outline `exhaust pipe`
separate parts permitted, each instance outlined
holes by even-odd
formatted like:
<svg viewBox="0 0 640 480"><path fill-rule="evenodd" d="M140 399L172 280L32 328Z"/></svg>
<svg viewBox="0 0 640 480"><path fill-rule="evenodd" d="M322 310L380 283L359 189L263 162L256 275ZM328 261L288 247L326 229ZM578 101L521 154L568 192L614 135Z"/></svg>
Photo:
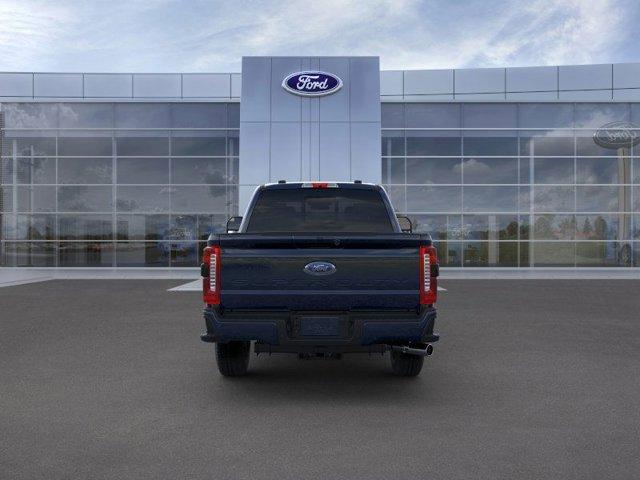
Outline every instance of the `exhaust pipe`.
<svg viewBox="0 0 640 480"><path fill-rule="evenodd" d="M414 348L407 346L401 346L393 345L389 346L390 350L394 351L398 351L405 354L423 356L428 356L432 355L433 351L433 344L426 344L425 349Z"/></svg>

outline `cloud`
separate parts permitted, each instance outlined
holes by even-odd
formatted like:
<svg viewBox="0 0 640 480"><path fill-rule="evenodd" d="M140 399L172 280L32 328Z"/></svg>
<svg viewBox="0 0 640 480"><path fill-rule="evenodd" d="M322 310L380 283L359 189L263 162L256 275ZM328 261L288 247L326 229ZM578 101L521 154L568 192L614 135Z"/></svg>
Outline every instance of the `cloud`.
<svg viewBox="0 0 640 480"><path fill-rule="evenodd" d="M51 3L40 3L32 4L16 0L0 2L0 54L2 69L11 71L24 69L26 65L23 60L26 57L39 57L51 52L51 48L70 26L72 15L70 11L63 6Z"/></svg>
<svg viewBox="0 0 640 480"><path fill-rule="evenodd" d="M638 60L635 47L639 39L635 27L640 16L640 4L633 0L601 0L597 2L574 0L482 1L453 2L446 0L325 0L321 2L291 0L286 3L259 0L178 2L173 0L90 2L39 2L4 0L0 8L0 70L133 71L239 71L242 55L379 55L383 69L481 67L525 65L542 65L631 61Z"/></svg>

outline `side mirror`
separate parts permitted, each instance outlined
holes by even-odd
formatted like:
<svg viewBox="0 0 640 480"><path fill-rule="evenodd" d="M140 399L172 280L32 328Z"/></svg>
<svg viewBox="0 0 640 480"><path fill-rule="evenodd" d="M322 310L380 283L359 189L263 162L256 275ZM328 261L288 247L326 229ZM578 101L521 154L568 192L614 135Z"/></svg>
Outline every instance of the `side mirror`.
<svg viewBox="0 0 640 480"><path fill-rule="evenodd" d="M397 219L399 223L401 230L404 233L412 233L412 223L408 216L401 215L396 215Z"/></svg>
<svg viewBox="0 0 640 480"><path fill-rule="evenodd" d="M243 217L239 216L234 216L229 218L227 222L226 229L227 233L234 233L239 231L242 221Z"/></svg>

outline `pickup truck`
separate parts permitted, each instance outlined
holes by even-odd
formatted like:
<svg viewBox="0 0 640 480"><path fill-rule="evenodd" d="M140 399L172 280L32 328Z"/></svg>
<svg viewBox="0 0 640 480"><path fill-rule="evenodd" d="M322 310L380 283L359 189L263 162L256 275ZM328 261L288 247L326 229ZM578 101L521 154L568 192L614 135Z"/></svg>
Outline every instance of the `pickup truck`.
<svg viewBox="0 0 640 480"><path fill-rule="evenodd" d="M301 358L317 357L340 358L345 353L390 353L392 371L399 376L417 376L439 337L434 331L436 312L438 265L437 254L429 235L411 233L410 219L396 215L384 189L375 184L332 182L280 183L258 186L243 217L232 217L227 224L227 234L211 234L204 252L201 268L206 332L201 335L202 341L216 343L216 358L219 371L223 376L240 376L247 373L252 341L255 353L295 353Z"/></svg>

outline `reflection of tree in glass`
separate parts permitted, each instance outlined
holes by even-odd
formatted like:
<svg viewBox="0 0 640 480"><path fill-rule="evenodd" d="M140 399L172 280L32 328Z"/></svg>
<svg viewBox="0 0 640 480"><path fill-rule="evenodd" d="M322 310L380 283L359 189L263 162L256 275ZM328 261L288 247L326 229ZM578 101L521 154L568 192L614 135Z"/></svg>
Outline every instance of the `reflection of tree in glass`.
<svg viewBox="0 0 640 480"><path fill-rule="evenodd" d="M606 220L601 216L599 216L595 219L594 223L595 233L595 239L605 239L608 228Z"/></svg>
<svg viewBox="0 0 640 480"><path fill-rule="evenodd" d="M558 222L555 215L545 215L537 218L534 225L534 229L536 238L545 239L573 239L576 231L576 219L572 216L560 216Z"/></svg>
<svg viewBox="0 0 640 480"><path fill-rule="evenodd" d="M584 223L584 225L582 231L584 238L589 238L593 232L593 227L592 227L590 222L589 217L587 217Z"/></svg>
<svg viewBox="0 0 640 480"><path fill-rule="evenodd" d="M500 232L500 237L504 239L517 239L518 229L518 223L517 221L513 221L508 224L506 228Z"/></svg>
<svg viewBox="0 0 640 480"><path fill-rule="evenodd" d="M542 217L538 217L535 222L535 233L536 237L543 238L553 238L553 230L551 220L547 215Z"/></svg>
<svg viewBox="0 0 640 480"><path fill-rule="evenodd" d="M572 216L568 218L564 218L559 225L559 229L562 234L562 238L574 238L574 233L576 229L576 223L575 218Z"/></svg>

